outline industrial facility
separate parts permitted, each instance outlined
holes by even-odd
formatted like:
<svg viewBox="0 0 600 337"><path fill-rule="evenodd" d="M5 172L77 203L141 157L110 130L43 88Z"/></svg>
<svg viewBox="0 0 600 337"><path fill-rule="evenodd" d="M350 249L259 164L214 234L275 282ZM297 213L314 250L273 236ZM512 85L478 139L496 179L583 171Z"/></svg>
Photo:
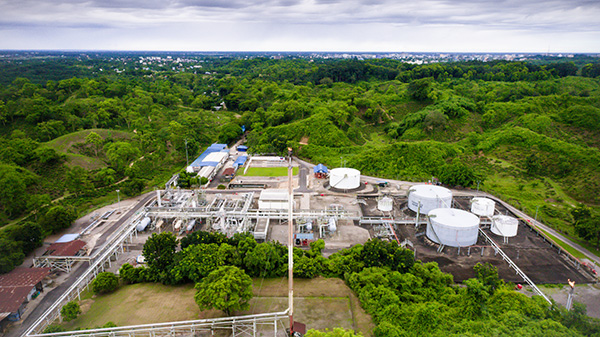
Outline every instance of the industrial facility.
<svg viewBox="0 0 600 337"><path fill-rule="evenodd" d="M345 248L364 243L371 238L394 241L414 252L415 258L424 262L436 262L443 271L451 273L458 282L475 276L472 268L478 263L489 262L497 267L500 276L509 282L529 284L535 293L549 300L535 283L563 283L568 279L581 283L594 282L595 277L591 268L553 244L529 222L521 218L511 206L492 196L470 191L454 191L441 186L403 182L382 183L374 178L361 176L360 171L345 167L328 170L323 164L313 168L295 160L291 165L300 168L290 181L286 176L262 176L258 177L235 175L236 170L247 170L250 166L283 167L288 165L283 157L252 157L244 151L236 158L230 158L230 152L224 144L213 144L185 170L208 179L223 175L222 170L232 168L234 173L227 174L227 189L198 188L194 189L176 189L177 174L164 187L145 197L139 208L129 211L124 223L104 241L94 241L87 228L77 238L87 243L88 256L44 256L34 259L34 263L55 269L70 271L74 262L88 261L91 269L76 282L84 283L92 280L95 273L107 269L115 271L126 261L143 262L142 251L143 243L154 232L170 231L181 237L198 230L221 232L230 237L236 233L249 232L259 241L278 241L283 244L287 243L289 219L293 219L293 245L302 248L319 239L325 240L325 256ZM86 286L77 284L63 300L73 298ZM103 228L90 223L89 227L100 232Z"/></svg>

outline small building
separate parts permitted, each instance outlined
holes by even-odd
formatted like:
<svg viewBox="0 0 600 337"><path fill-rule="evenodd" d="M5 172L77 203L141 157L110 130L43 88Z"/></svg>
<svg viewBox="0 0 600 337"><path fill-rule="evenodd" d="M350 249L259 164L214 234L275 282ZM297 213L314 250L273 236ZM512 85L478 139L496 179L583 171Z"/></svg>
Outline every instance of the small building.
<svg viewBox="0 0 600 337"><path fill-rule="evenodd" d="M240 156L237 158L233 164L234 169L236 169L236 170L240 167L244 165L248 157L244 155L245 156Z"/></svg>
<svg viewBox="0 0 600 337"><path fill-rule="evenodd" d="M289 194L287 190L283 189L267 189L261 191L259 198L258 205L260 210L289 210Z"/></svg>
<svg viewBox="0 0 600 337"><path fill-rule="evenodd" d="M235 175L235 169L233 167L229 167L225 169L224 168L223 175L224 176L226 180L227 179L232 180Z"/></svg>
<svg viewBox="0 0 600 337"><path fill-rule="evenodd" d="M240 152L247 152L248 148L249 147L242 145L238 145L240 146L237 146L236 150Z"/></svg>
<svg viewBox="0 0 600 337"><path fill-rule="evenodd" d="M66 242L56 242L52 244L48 247L46 251L43 255L58 256L80 256L85 255L86 249L85 250L86 245L85 241L77 240Z"/></svg>
<svg viewBox="0 0 600 337"><path fill-rule="evenodd" d="M318 164L313 168L314 176L321 179L327 177L328 171L327 167L322 164Z"/></svg>
<svg viewBox="0 0 600 337"><path fill-rule="evenodd" d="M6 274L0 274L0 323L7 321L16 321L20 320L24 311L27 302L36 297L39 293L43 291L42 280L50 274L50 268L27 268L19 267Z"/></svg>

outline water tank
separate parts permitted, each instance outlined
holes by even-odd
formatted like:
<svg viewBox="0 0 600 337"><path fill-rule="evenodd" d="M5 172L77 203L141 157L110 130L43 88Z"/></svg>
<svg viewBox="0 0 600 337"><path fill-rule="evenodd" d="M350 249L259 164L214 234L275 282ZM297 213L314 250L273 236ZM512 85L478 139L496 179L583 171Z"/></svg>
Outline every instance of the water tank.
<svg viewBox="0 0 600 337"><path fill-rule="evenodd" d="M331 187L338 189L357 189L360 185L360 171L352 168L335 168L330 171L329 179L329 183Z"/></svg>
<svg viewBox="0 0 600 337"><path fill-rule="evenodd" d="M473 245L477 242L479 225L479 218L475 215L469 212L457 209L449 208L440 208L432 210L428 214L426 234L429 239L439 244L455 247L461 247Z"/></svg>
<svg viewBox="0 0 600 337"><path fill-rule="evenodd" d="M151 219L148 217L144 217L137 225L136 227L137 231L144 231L151 222Z"/></svg>
<svg viewBox="0 0 600 337"><path fill-rule="evenodd" d="M494 215L495 207L495 202L491 199L480 197L476 197L471 200L471 212L479 216L485 216L490 217Z"/></svg>
<svg viewBox="0 0 600 337"><path fill-rule="evenodd" d="M378 203L378 209L383 212L388 212L392 211L393 205L393 199L387 196L385 196L379 200Z"/></svg>
<svg viewBox="0 0 600 337"><path fill-rule="evenodd" d="M452 192L448 189L440 186L432 185L416 185L410 188L408 198L408 208L417 213L420 203L420 214L428 214L431 210L439 208L450 208L452 203Z"/></svg>
<svg viewBox="0 0 600 337"><path fill-rule="evenodd" d="M333 217L332 216L329 220L328 227L329 232L335 232L337 230L336 219Z"/></svg>
<svg viewBox="0 0 600 337"><path fill-rule="evenodd" d="M313 224L312 223L312 219L311 221L307 221L306 224L306 230L308 231L312 231Z"/></svg>
<svg viewBox="0 0 600 337"><path fill-rule="evenodd" d="M492 221L491 230L494 234L505 237L513 237L517 235L518 223L520 222L516 218L504 215L497 215L492 217Z"/></svg>

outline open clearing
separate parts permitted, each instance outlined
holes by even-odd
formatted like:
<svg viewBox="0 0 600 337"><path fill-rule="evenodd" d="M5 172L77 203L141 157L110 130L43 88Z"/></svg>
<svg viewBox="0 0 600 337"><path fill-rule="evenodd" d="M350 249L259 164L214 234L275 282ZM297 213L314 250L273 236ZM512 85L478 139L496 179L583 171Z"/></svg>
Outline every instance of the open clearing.
<svg viewBox="0 0 600 337"><path fill-rule="evenodd" d="M129 132L104 129L88 129L67 134L52 140L44 144L47 147L52 148L58 152L63 153L67 155L67 163L69 167L80 166L89 170L101 168L107 165L100 159L83 155L79 153L78 149L73 146L76 144L85 143L85 139L91 132L95 132L104 139L123 140L131 139L133 134Z"/></svg>
<svg viewBox="0 0 600 337"><path fill-rule="evenodd" d="M89 297L80 302L83 312L77 319L63 324L66 329L71 330L99 327L111 321L119 326L209 318L224 317L224 313L218 310L200 311L193 299L195 290L192 284L177 286L167 286L160 284L144 283L124 286L113 293L105 295ZM307 324L307 328L323 330L328 328L339 327L360 331L366 336L370 336L373 326L370 316L365 313L355 295L340 279L319 277L314 279L297 279L294 284L295 320ZM282 311L287 308L287 277L276 279L254 279L254 297L250 303L250 310L237 312L236 315L243 315Z"/></svg>
<svg viewBox="0 0 600 337"><path fill-rule="evenodd" d="M243 176L255 176L272 177L276 177L287 176L288 172L288 167L249 167L245 173L241 174ZM298 175L298 167L293 167L292 171L293 175Z"/></svg>

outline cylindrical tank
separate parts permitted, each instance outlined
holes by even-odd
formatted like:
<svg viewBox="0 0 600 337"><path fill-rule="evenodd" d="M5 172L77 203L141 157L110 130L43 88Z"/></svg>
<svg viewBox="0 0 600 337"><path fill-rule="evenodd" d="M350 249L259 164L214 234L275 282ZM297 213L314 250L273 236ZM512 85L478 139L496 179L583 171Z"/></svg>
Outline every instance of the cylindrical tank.
<svg viewBox="0 0 600 337"><path fill-rule="evenodd" d="M476 197L471 200L471 212L479 216L485 216L490 217L494 215L495 207L495 202L490 199L482 197Z"/></svg>
<svg viewBox="0 0 600 337"><path fill-rule="evenodd" d="M188 224L186 228L186 231L190 231L194 228L196 221L195 219L192 219Z"/></svg>
<svg viewBox="0 0 600 337"><path fill-rule="evenodd" d="M182 224L183 220L180 219L176 221L174 225L174 229L176 230L180 229Z"/></svg>
<svg viewBox="0 0 600 337"><path fill-rule="evenodd" d="M519 221L516 218L505 215L497 215L492 217L492 222L491 229L492 233L500 236L509 237L513 237L517 235L518 225Z"/></svg>
<svg viewBox="0 0 600 337"><path fill-rule="evenodd" d="M329 232L335 232L337 229L336 219L333 217L332 216L329 220L328 227Z"/></svg>
<svg viewBox="0 0 600 337"><path fill-rule="evenodd" d="M392 211L393 207L393 199L387 196L385 196L379 200L378 203L378 209L383 212L388 212Z"/></svg>
<svg viewBox="0 0 600 337"><path fill-rule="evenodd" d="M352 168L335 168L330 171L329 179L329 183L331 187L338 189L357 189L360 185L360 171Z"/></svg>
<svg viewBox="0 0 600 337"><path fill-rule="evenodd" d="M306 229L307 231L311 231L313 226L312 221L312 220L308 221L306 223Z"/></svg>
<svg viewBox="0 0 600 337"><path fill-rule="evenodd" d="M148 217L144 217L137 225L136 227L137 231L144 231L151 222L151 219Z"/></svg>
<svg viewBox="0 0 600 337"><path fill-rule="evenodd" d="M448 189L440 186L432 185L416 185L410 188L408 198L408 208L417 213L418 211L422 214L428 214L431 210L439 208L450 208L452 203L452 192Z"/></svg>
<svg viewBox="0 0 600 337"><path fill-rule="evenodd" d="M480 222L477 216L469 212L457 209L449 208L440 208L432 210L428 214L426 234L429 239L439 244L455 247L461 247L473 245L477 242L479 225Z"/></svg>

